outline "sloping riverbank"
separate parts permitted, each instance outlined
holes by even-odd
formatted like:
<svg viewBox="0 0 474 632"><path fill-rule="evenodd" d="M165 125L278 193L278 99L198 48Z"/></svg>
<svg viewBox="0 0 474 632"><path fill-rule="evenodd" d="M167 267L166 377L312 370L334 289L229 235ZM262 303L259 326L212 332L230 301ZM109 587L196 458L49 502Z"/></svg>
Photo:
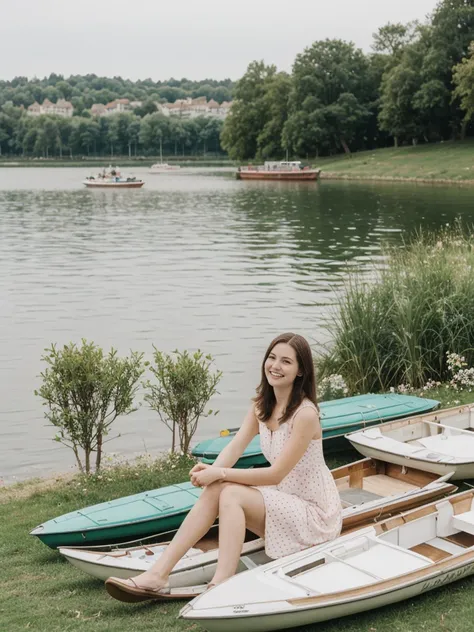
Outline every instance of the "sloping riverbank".
<svg viewBox="0 0 474 632"><path fill-rule="evenodd" d="M322 158L314 161L315 165L322 170L322 179L329 179L407 181L425 183L453 184L474 184L474 141L470 139L466 141L451 142L396 148L391 148L355 153L349 157L345 156Z"/></svg>

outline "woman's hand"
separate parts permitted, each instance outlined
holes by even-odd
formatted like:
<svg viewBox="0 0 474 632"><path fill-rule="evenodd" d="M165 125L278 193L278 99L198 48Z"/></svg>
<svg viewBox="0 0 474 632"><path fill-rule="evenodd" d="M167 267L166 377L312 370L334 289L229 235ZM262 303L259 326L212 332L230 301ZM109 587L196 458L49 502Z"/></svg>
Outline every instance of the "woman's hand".
<svg viewBox="0 0 474 632"><path fill-rule="evenodd" d="M194 486L205 487L223 478L222 472L222 468L204 464L197 464L203 466L198 471L194 471L197 466L191 470L191 481Z"/></svg>

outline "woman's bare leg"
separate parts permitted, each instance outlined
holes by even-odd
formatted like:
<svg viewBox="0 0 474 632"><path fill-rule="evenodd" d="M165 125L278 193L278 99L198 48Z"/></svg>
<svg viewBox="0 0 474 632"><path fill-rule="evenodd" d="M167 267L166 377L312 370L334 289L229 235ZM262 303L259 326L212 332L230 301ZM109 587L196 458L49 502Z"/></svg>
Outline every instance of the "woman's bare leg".
<svg viewBox="0 0 474 632"><path fill-rule="evenodd" d="M216 584L221 582L235 574L238 564L247 528L260 537L264 537L265 527L265 507L262 495L259 491L247 486L235 484L230 484L222 489L219 499L219 554L217 567L211 583Z"/></svg>
<svg viewBox="0 0 474 632"><path fill-rule="evenodd" d="M219 507L219 499L222 489L229 484L217 482L206 487L199 499L187 516L169 545L151 569L145 572L134 579L135 584L144 588L160 588L166 584L170 572L187 551L195 545L208 531L217 518Z"/></svg>

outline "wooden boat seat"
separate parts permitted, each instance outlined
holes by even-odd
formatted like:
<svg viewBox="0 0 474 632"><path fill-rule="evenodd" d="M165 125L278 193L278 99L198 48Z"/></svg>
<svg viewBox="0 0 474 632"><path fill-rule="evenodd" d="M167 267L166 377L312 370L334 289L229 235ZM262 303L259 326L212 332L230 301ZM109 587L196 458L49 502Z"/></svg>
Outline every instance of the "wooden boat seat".
<svg viewBox="0 0 474 632"><path fill-rule="evenodd" d="M378 474L367 477L363 479L363 489L365 492L369 492L380 497L384 497L419 489L419 486L414 485L398 479L382 474Z"/></svg>
<svg viewBox="0 0 474 632"><path fill-rule="evenodd" d="M429 558L434 562L438 562L452 556L452 553L448 552L444 550L427 543L423 543L410 548L410 550L417 553Z"/></svg>
<svg viewBox="0 0 474 632"><path fill-rule="evenodd" d="M453 516L452 521L453 526L460 531L462 531L472 535L474 535L474 510L473 510Z"/></svg>

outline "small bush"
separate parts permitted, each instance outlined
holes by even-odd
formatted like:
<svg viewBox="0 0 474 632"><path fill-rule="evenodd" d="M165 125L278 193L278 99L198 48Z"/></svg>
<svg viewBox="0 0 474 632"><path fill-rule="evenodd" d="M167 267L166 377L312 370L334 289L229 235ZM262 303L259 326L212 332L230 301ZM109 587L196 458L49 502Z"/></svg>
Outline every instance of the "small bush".
<svg viewBox="0 0 474 632"><path fill-rule="evenodd" d="M55 440L72 449L81 472L90 473L92 452L96 452L95 471L100 470L104 439L117 416L126 415L136 410L133 404L138 382L144 370L142 363L143 354L132 352L130 357L118 358L116 350L112 349L106 356L101 348L82 339L82 346L71 343L58 350L53 343L42 359L48 366L41 376L44 384L34 393L44 399L43 404L48 407L45 416L58 430ZM84 457L80 453L81 448L84 452Z"/></svg>
<svg viewBox="0 0 474 632"><path fill-rule="evenodd" d="M148 391L145 398L151 408L157 412L161 420L172 432L172 452L174 452L177 438L182 453L187 454L192 438L196 431L199 419L218 412L205 409L209 400L217 391L216 387L222 376L221 372L212 373L210 368L213 361L212 357L199 351L193 354L186 351L182 352L176 350L173 356L160 352L155 347L154 356L154 363L149 368L157 380L157 385L148 381L145 385Z"/></svg>

